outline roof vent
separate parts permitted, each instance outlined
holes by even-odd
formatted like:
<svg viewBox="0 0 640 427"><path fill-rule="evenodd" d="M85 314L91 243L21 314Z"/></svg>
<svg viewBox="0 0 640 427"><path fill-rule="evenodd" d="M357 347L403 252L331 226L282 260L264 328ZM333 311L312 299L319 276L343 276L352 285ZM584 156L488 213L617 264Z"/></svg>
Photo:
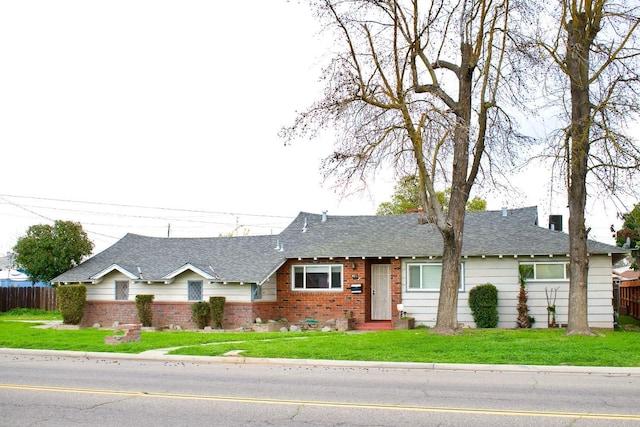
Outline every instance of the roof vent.
<svg viewBox="0 0 640 427"><path fill-rule="evenodd" d="M304 220L304 224L301 231L303 233L305 233L307 230L308 222L307 224L307 219L305 216Z"/></svg>
<svg viewBox="0 0 640 427"><path fill-rule="evenodd" d="M322 222L326 222L327 218L327 212L328 212L327 210L323 210L322 213Z"/></svg>
<svg viewBox="0 0 640 427"><path fill-rule="evenodd" d="M507 207L502 207L501 214L502 217L507 217L508 214Z"/></svg>
<svg viewBox="0 0 640 427"><path fill-rule="evenodd" d="M562 215L549 215L549 229L551 230L558 231L562 231L563 227L562 228L563 219Z"/></svg>

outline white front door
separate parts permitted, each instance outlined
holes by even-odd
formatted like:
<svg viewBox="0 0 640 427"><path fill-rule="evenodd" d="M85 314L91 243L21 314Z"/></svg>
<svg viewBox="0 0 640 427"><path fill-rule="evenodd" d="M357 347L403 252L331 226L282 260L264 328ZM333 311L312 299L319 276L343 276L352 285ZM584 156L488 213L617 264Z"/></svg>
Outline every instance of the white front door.
<svg viewBox="0 0 640 427"><path fill-rule="evenodd" d="M371 320L391 320L391 304L390 265L380 264L373 264L371 267Z"/></svg>

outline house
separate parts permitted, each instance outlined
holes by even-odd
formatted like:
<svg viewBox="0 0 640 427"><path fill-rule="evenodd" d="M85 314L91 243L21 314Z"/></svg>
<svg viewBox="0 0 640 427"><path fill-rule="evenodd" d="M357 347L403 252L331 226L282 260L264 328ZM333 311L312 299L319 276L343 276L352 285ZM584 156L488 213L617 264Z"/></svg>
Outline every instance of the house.
<svg viewBox="0 0 640 427"><path fill-rule="evenodd" d="M48 283L39 281L34 283L30 279L28 275L22 270L16 269L15 262L14 263L15 255L12 253L7 253L7 255L0 257L0 287L49 287Z"/></svg>
<svg viewBox="0 0 640 427"><path fill-rule="evenodd" d="M190 308L193 303L214 296L226 296L224 327L233 329L251 323L256 319L286 319L291 323L302 323L309 319L322 323L341 317L353 317L360 328L368 322L389 322L400 317L399 307L418 324L435 325L440 283L442 239L434 225L427 222L421 213L387 216L330 216L301 212L279 235L207 238L160 238L128 234L112 246L54 279L60 285L81 283L87 285L87 300L83 324L137 321L135 298L136 294L154 294L154 324L160 326L174 324L194 328ZM526 264L534 268L527 285L529 313L536 319L533 327L547 327L548 294L555 295L556 323L566 325L568 289L568 237L562 231L539 227L536 206L512 210L468 212L466 216L458 309L458 322L475 327L468 303L468 293L474 286L492 282L499 290L499 327L510 328L516 325L519 284L519 265ZM625 256L625 249L589 240L589 324L596 328L613 328L612 287L612 263Z"/></svg>

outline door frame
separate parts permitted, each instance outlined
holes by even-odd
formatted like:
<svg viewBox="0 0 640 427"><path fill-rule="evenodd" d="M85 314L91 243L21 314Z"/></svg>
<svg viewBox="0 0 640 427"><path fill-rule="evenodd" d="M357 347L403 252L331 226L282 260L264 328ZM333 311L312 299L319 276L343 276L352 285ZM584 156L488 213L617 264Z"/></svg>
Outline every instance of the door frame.
<svg viewBox="0 0 640 427"><path fill-rule="evenodd" d="M391 294L392 296L391 276L392 264L381 263L379 264L371 264L370 267L371 286L370 293L370 317L372 321L379 320L392 320L392 301ZM374 270L379 267L386 267L385 282L382 287L384 289L379 289L380 287L376 280L382 275L382 271L374 275ZM384 299L374 298L376 290L378 292L382 291L387 293Z"/></svg>

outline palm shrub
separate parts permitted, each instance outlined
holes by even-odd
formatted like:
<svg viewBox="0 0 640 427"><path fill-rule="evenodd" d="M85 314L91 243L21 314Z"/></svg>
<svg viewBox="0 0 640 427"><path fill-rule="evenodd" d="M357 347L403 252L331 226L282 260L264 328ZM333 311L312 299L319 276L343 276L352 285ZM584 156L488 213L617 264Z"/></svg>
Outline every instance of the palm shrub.
<svg viewBox="0 0 640 427"><path fill-rule="evenodd" d="M143 327L148 327L152 326L152 303L155 295L148 295L142 294L140 295L136 295L136 305L138 317Z"/></svg>
<svg viewBox="0 0 640 427"><path fill-rule="evenodd" d="M191 305L192 316L192 320L197 324L199 329L205 328L208 324L211 311L210 304L204 301L200 301Z"/></svg>
<svg viewBox="0 0 640 427"><path fill-rule="evenodd" d="M217 328L222 328L224 315L224 309L226 298L222 296L210 296L210 306L212 318L212 324Z"/></svg>
<svg viewBox="0 0 640 427"><path fill-rule="evenodd" d="M521 264L519 267L519 290L517 307L518 315L516 323L517 328L531 328L531 317L529 316L527 303L528 297L526 287L527 279L530 275L533 269L532 265L525 265Z"/></svg>
<svg viewBox="0 0 640 427"><path fill-rule="evenodd" d="M471 289L469 293L469 305L472 311L472 315L475 323L478 328L495 328L498 323L498 312L497 308L498 304L498 289L493 285L489 283L477 286Z"/></svg>
<svg viewBox="0 0 640 427"><path fill-rule="evenodd" d="M78 325L82 320L84 313L84 308L86 300L86 285L64 285L57 288L58 305L64 324Z"/></svg>

